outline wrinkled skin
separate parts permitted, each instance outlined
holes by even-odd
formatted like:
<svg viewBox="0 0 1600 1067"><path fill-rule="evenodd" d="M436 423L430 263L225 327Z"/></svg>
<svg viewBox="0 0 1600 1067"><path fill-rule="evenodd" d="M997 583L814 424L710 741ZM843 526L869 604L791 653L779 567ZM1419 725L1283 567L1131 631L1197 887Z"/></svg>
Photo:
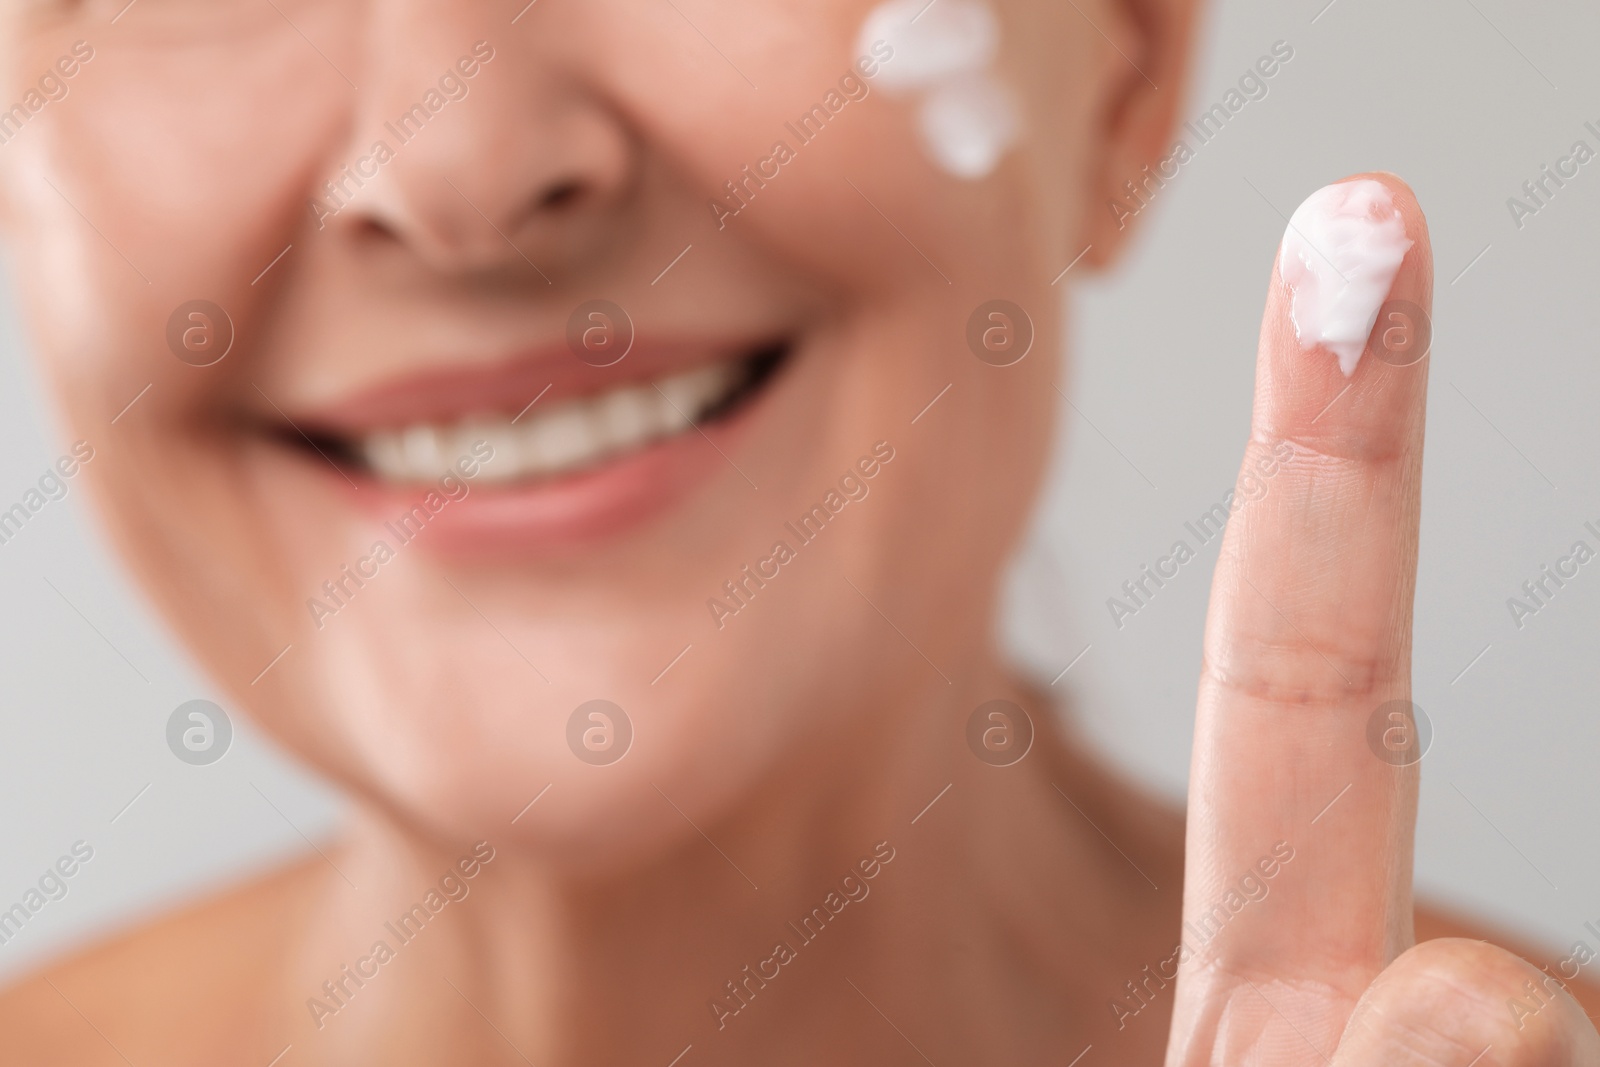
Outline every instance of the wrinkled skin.
<svg viewBox="0 0 1600 1067"><path fill-rule="evenodd" d="M994 649L995 584L1038 489L1061 382L1062 286L1114 262L1129 234L1105 202L1168 150L1196 16L1188 0L1004 0L999 68L1024 117L1024 137L993 174L974 182L942 172L918 142L914 101L875 91L850 105L732 220L707 205L851 67L865 0L542 0L520 13L484 3L141 0L136 6L16 1L4 14L5 101L19 99L66 55L81 60L54 98L0 152L0 208L39 356L72 433L96 448L84 471L111 539L192 653L267 732L357 798L350 829L325 854L95 950L8 994L0 1018L31 1064L272 1062L506 1063L702 1062L1069 1062L1087 1045L1124 1063L1468 1063L1600 1063L1593 1030L1565 993L1512 1030L1504 1005L1537 970L1477 940L1413 942L1410 860L1416 772L1373 760L1363 738L1369 707L1406 696L1426 367L1363 362L1348 398L1311 424L1345 381L1294 343L1277 275L1269 285L1250 453L1294 449L1268 498L1231 522L1208 621L1189 822L1119 783L1050 727L1045 703ZM625 307L642 334L696 349L782 336L791 355L736 423L685 442L649 508L581 536L410 545L330 620L306 603L380 534L343 473L285 431L404 377L558 350L574 308L599 294ZM1131 1020L1109 1008L1149 963L1171 957L1183 908L1193 922L1280 840L1295 850L1271 887ZM480 840L491 848L465 896L329 1017L310 1007L320 989ZM891 453L861 498L731 620L706 605L861 459ZM847 924L741 1006L726 985L870 855L881 860ZM327 211L323 184L366 158L391 122L469 55L477 70L346 206ZM1004 770L975 761L964 736L973 708L999 697L1034 709L1036 750ZM974 308L1000 296L1026 309L1037 335L1030 357L1003 369L976 360L965 339ZM572 709L600 696L628 710L636 730L627 758L602 768L575 759L566 732ZM199 298L225 308L235 337L225 359L203 369L174 358L167 332L175 308ZM1395 294L1428 307L1432 266L1421 210L1394 184L1414 236Z"/></svg>

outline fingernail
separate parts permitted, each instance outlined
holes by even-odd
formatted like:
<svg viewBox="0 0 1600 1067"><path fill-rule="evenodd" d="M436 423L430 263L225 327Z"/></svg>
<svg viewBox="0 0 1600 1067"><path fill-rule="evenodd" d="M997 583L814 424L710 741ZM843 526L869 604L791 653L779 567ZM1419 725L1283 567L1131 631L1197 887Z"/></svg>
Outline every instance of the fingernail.
<svg viewBox="0 0 1600 1067"><path fill-rule="evenodd" d="M1309 352L1319 347L1334 353L1344 376L1352 376L1407 251L1413 246L1389 187L1373 179L1360 179L1327 186L1309 196L1292 216L1281 247L1280 274L1291 293L1291 316L1302 350Z"/></svg>

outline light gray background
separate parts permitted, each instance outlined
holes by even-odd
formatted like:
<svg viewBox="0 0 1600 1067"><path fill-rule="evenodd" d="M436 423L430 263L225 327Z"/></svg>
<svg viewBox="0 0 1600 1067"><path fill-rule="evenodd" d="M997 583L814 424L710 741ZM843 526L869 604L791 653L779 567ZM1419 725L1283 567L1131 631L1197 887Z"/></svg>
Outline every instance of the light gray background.
<svg viewBox="0 0 1600 1067"><path fill-rule="evenodd" d="M1499 0L1232 0L1214 9L1183 113L1190 118L1211 105L1280 38L1296 56L1140 217L1144 233L1121 272L1083 286L1076 301L1075 362L1062 376L1077 410L1067 409L1052 485L1019 568L1008 631L1014 646L1049 680L1081 654L1057 688L1074 690L1085 729L1113 760L1175 798L1185 784L1201 630L1215 543L1118 632L1104 602L1232 486L1247 428L1256 336L1271 259L1287 215L1312 189L1353 171L1392 169L1414 184L1430 217L1438 270L1415 663L1415 698L1435 722L1435 744L1425 761L1417 879L1425 894L1502 922L1553 949L1566 948L1600 912L1600 853L1595 849L1600 725L1593 714L1600 561L1591 564L1519 632L1505 600L1580 537L1600 547L1581 523L1600 518L1600 464L1596 457L1595 237L1600 216L1600 159L1590 164L1519 232L1505 201L1581 138L1600 150L1600 93L1592 50L1600 35L1600 9L1583 0L1528 5ZM235 749L216 767L187 767L165 749L164 722L179 702L216 695L112 567L75 490L0 549L0 684L5 708L0 774L0 909L15 901L78 838L92 842L96 856L0 955L0 976L282 860L334 825L339 801L237 719ZM0 312L0 501L9 506L63 450L38 392L14 311Z"/></svg>

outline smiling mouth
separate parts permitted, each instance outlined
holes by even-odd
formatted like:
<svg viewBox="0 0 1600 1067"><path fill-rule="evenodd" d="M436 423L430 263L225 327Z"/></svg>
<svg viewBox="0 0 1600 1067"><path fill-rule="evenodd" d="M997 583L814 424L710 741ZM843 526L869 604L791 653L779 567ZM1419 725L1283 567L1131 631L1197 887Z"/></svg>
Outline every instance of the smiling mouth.
<svg viewBox="0 0 1600 1067"><path fill-rule="evenodd" d="M763 392L789 358L792 346L788 340L766 344L745 355L560 400L535 399L514 414L488 406L456 416L408 421L355 432L310 427L277 431L281 442L332 461L345 471L397 488L427 486L458 470L462 460L470 456L479 462L477 481L487 486L524 486L582 472L644 452L651 447L731 418Z"/></svg>

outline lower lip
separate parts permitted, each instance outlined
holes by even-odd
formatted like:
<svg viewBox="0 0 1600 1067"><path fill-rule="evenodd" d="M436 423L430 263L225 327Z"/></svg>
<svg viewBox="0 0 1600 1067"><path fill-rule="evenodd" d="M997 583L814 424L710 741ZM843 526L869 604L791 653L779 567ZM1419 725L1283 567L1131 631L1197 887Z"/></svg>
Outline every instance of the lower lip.
<svg viewBox="0 0 1600 1067"><path fill-rule="evenodd" d="M358 509L384 524L386 532L407 541L418 527L426 531L416 542L447 555L517 555L575 548L628 534L680 504L723 472L739 478L724 455L736 444L772 386L771 382L728 417L600 463L597 467L550 479L522 484L490 484L478 479L456 479L468 487L467 495L453 501L437 486L395 486L358 473L339 481ZM414 515L408 527L400 528L401 519Z"/></svg>

